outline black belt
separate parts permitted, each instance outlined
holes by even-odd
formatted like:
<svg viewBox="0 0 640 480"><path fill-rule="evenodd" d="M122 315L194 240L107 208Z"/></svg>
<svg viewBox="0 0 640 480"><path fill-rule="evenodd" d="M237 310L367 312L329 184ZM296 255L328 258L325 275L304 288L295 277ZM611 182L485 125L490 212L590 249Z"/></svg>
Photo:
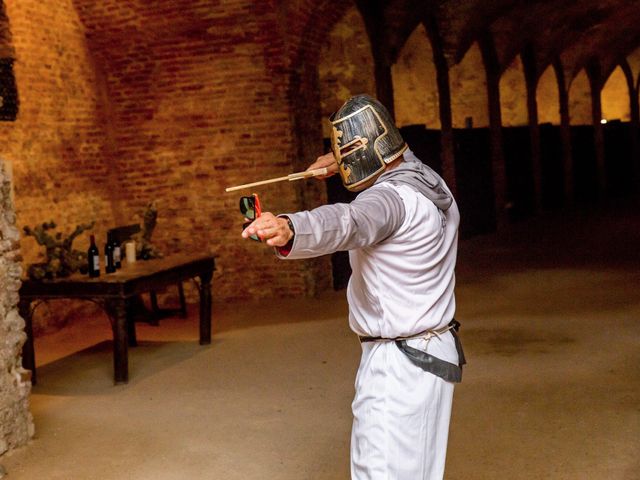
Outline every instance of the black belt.
<svg viewBox="0 0 640 480"><path fill-rule="evenodd" d="M406 341L413 338L421 338L422 334L410 337L402 337L390 339L381 337L360 337L360 342L385 341L394 341L396 345L408 358L412 363L429 373L431 373L449 382L460 383L462 378L462 367L466 361L460 340L457 333L461 324L453 319L445 330L451 331L454 338L455 344L459 359L457 365L440 359L427 353L409 346ZM430 332L424 332L427 336ZM438 331L431 333L439 334Z"/></svg>

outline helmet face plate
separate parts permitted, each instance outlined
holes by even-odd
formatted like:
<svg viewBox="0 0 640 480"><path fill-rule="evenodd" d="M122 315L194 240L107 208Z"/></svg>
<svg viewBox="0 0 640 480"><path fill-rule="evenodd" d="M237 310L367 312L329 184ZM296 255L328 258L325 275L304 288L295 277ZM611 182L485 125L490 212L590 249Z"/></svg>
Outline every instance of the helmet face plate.
<svg viewBox="0 0 640 480"><path fill-rule="evenodd" d="M359 95L348 100L332 118L332 150L339 167L339 172L342 178L344 186L351 191L358 191L370 185L381 172L385 170L387 164L393 161L401 155L407 147L385 108L376 100L366 95Z"/></svg>
<svg viewBox="0 0 640 480"><path fill-rule="evenodd" d="M362 183L385 168L385 164L381 156L376 150L376 140L387 133L386 129L371 106L366 106L361 109L341 119L334 121L332 131L332 146L345 187L349 189L356 189Z"/></svg>

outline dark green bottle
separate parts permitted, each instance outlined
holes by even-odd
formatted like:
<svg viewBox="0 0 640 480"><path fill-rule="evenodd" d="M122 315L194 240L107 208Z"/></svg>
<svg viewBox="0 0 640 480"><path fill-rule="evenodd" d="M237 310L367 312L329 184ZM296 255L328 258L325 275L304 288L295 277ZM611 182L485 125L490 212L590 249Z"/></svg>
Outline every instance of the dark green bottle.
<svg viewBox="0 0 640 480"><path fill-rule="evenodd" d="M100 257L98 248L95 242L95 236L91 234L90 239L90 246L87 253L88 268L88 272L90 277L100 277Z"/></svg>
<svg viewBox="0 0 640 480"><path fill-rule="evenodd" d="M105 244L105 271L107 274L116 272L116 269L114 255L114 247L109 234L107 240Z"/></svg>

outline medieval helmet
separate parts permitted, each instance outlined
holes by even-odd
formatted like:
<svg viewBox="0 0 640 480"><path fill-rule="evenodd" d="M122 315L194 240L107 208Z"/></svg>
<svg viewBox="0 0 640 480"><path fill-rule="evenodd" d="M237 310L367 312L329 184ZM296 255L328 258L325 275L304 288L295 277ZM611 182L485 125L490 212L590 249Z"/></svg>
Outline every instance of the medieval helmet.
<svg viewBox="0 0 640 480"><path fill-rule="evenodd" d="M339 171L344 185L348 190L359 191L370 185L385 169L387 165L400 157L408 147L394 123L388 111L380 102L368 95L362 94L353 97L346 101L342 107L329 118L332 124L332 150L339 167Z"/></svg>

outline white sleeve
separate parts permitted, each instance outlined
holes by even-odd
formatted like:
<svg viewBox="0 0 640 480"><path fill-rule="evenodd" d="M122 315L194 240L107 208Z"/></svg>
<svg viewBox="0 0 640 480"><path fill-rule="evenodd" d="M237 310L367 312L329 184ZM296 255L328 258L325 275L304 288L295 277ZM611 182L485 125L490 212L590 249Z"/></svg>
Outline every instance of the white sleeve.
<svg viewBox="0 0 640 480"><path fill-rule="evenodd" d="M288 255L277 254L280 258L287 259L311 258L339 251L356 249L380 243L396 232L403 222L405 214L404 205L400 196L394 189L380 186L368 188L349 204L340 203L322 206L310 211L283 214L291 219L295 232L292 248Z"/></svg>

